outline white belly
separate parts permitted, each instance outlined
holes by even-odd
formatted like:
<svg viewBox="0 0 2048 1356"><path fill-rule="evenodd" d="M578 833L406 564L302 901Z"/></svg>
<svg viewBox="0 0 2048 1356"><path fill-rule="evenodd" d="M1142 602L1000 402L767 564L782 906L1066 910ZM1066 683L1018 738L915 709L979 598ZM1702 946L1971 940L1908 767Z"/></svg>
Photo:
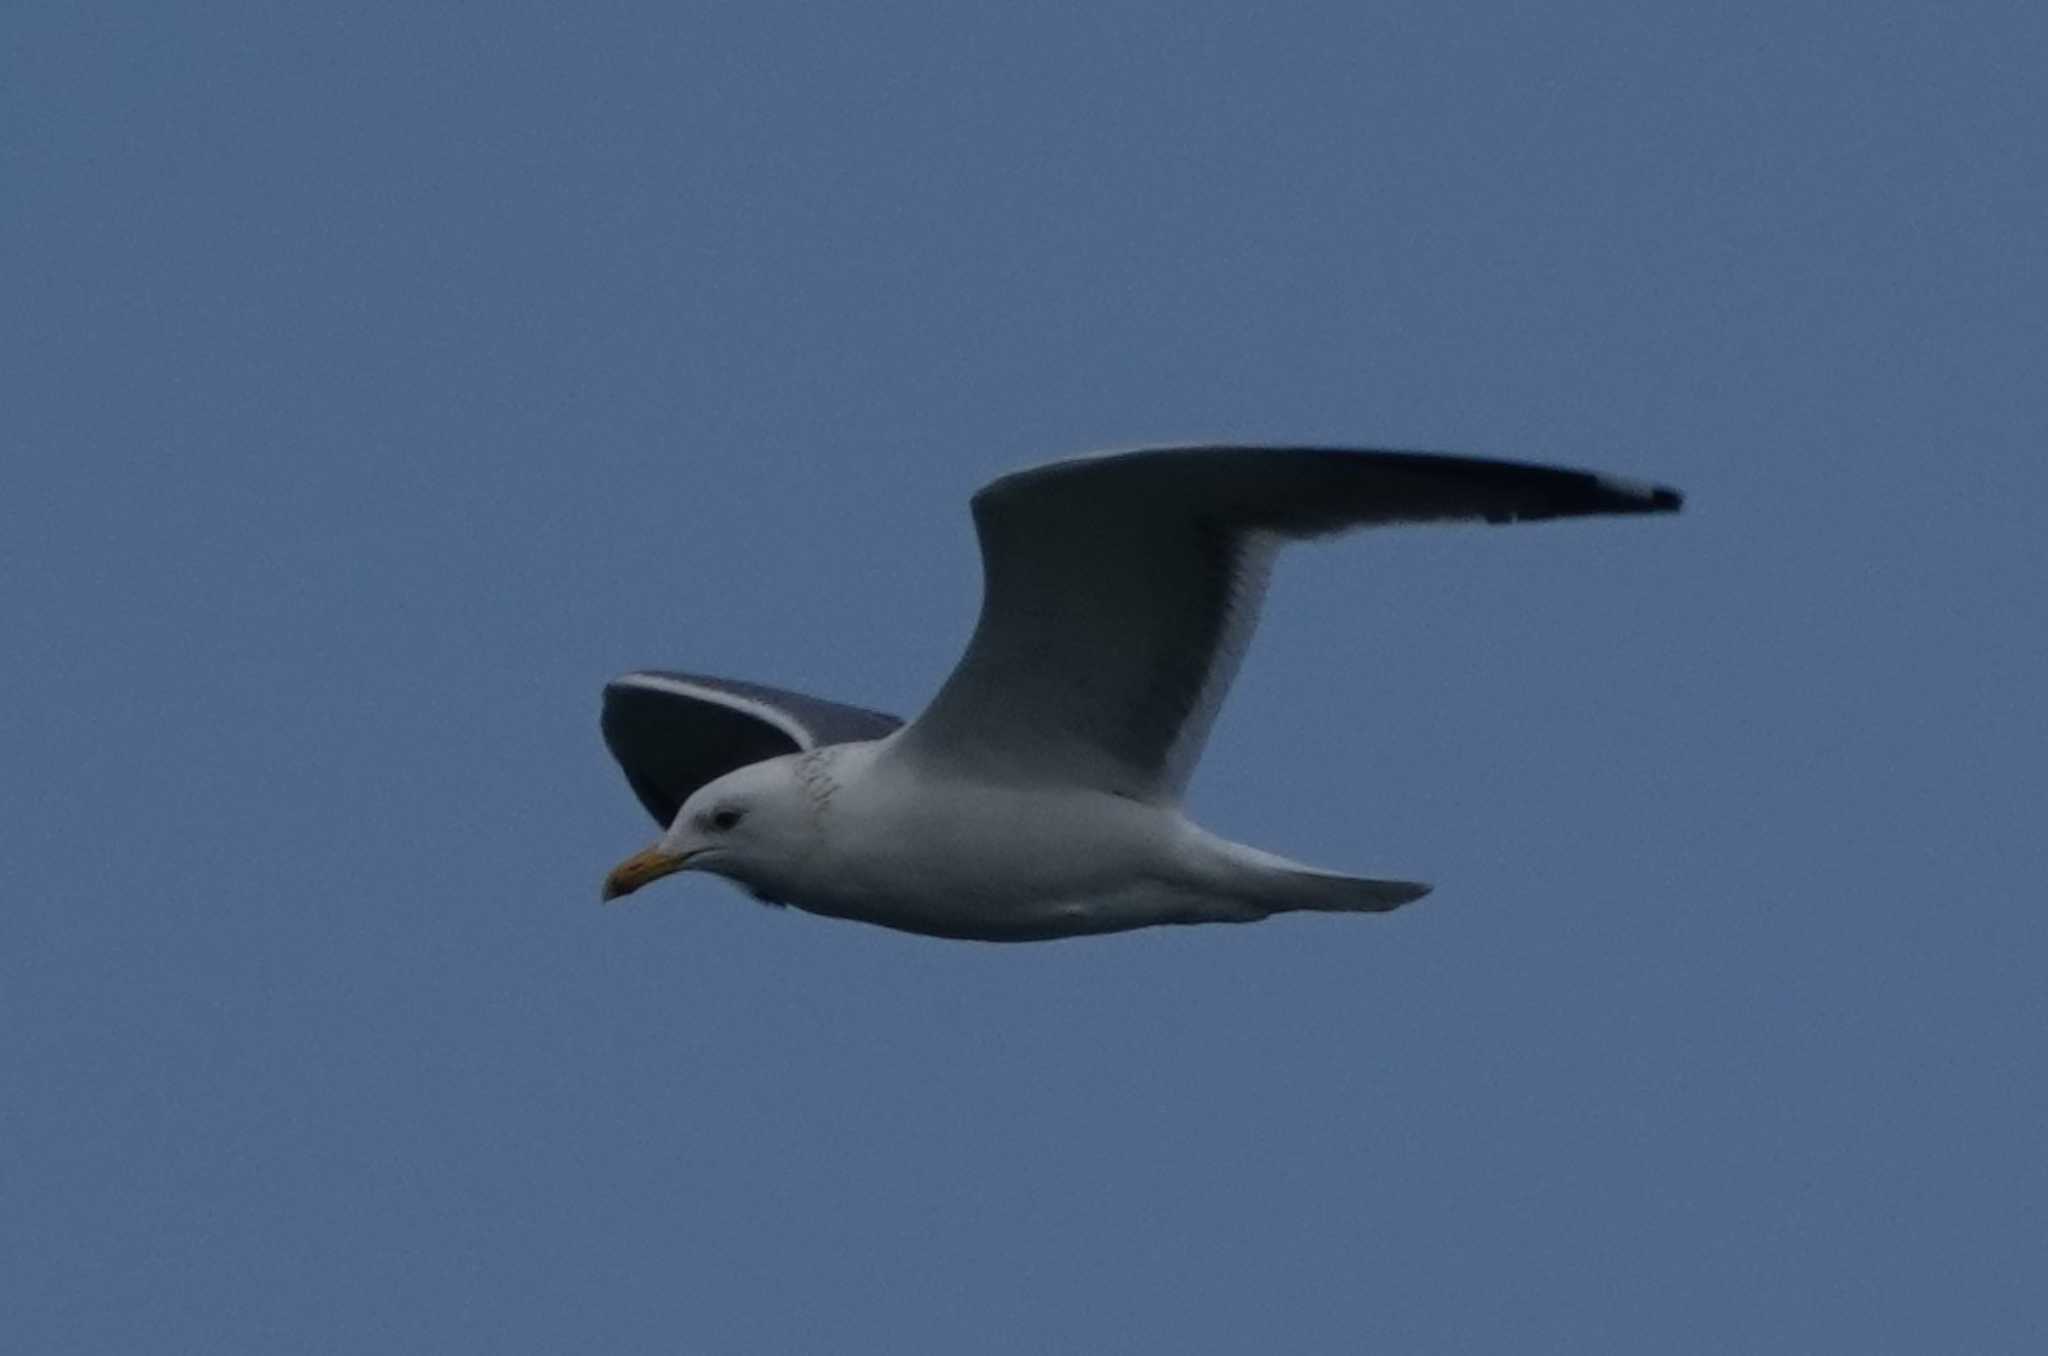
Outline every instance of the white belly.
<svg viewBox="0 0 2048 1356"><path fill-rule="evenodd" d="M967 784L907 796L879 777L849 783L833 798L820 850L806 861L803 880L790 882L789 902L810 911L923 933L994 940L1028 940L1115 930L1171 921L1193 921L1206 900L1186 865L1188 836L1202 836L1173 811L1102 793L1055 793Z"/></svg>

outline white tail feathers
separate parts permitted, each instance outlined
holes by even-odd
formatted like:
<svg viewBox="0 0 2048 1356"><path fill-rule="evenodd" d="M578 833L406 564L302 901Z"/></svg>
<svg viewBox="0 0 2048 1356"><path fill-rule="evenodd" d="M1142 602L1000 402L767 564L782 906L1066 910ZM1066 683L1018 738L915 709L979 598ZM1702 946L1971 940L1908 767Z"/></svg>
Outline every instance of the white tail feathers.
<svg viewBox="0 0 2048 1356"><path fill-rule="evenodd" d="M1248 846L1210 838L1217 851L1221 892L1262 916L1272 913L1302 910L1329 912L1387 912L1429 894L1432 887L1424 882L1354 877L1320 870Z"/></svg>
<svg viewBox="0 0 2048 1356"><path fill-rule="evenodd" d="M1281 908L1344 912L1386 912L1416 900L1429 893L1432 887L1424 883L1399 880L1350 877L1314 871L1281 872L1275 882L1274 896Z"/></svg>

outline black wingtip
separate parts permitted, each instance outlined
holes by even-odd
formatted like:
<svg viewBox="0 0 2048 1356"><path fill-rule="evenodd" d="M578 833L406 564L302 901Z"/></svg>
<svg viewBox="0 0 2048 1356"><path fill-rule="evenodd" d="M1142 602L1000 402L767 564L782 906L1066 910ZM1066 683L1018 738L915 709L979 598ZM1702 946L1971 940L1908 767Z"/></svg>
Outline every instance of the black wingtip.
<svg viewBox="0 0 2048 1356"><path fill-rule="evenodd" d="M1592 478L1606 502L1607 512L1676 512L1682 508L1685 496L1675 488L1613 476L1596 474Z"/></svg>

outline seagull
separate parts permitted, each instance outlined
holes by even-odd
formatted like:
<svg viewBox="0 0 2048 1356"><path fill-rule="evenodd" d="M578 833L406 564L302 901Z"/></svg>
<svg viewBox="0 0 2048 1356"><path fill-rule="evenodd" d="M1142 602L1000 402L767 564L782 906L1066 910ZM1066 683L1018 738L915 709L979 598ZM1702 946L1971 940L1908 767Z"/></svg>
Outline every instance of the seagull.
<svg viewBox="0 0 2048 1356"><path fill-rule="evenodd" d="M983 606L964 657L915 721L753 683L657 670L630 672L606 686L601 732L640 801L666 831L606 877L606 902L686 869L726 877L764 902L941 938L999 941L1047 940L1164 925L1255 921L1283 912L1385 913L1426 895L1429 884L1328 872L1211 834L1182 814L1182 795L1255 626L1273 559L1282 544L1372 525L1464 521L1500 523L1594 515L1674 512L1683 501L1676 490L1573 469L1419 452L1211 446L1149 449L1059 461L999 477L972 497L984 573Z"/></svg>

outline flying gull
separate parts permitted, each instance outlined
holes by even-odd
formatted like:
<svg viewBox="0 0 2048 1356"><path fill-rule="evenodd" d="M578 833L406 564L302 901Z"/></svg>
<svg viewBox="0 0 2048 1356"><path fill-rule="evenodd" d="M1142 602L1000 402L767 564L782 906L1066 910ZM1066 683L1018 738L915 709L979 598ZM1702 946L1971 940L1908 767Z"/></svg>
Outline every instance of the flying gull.
<svg viewBox="0 0 2048 1356"><path fill-rule="evenodd" d="M666 832L606 878L606 901L684 869L724 875L764 901L934 936L995 941L1040 940L1174 923L1247 922L1294 910L1384 913L1427 894L1428 884L1334 874L1212 835L1181 814L1182 794L1254 627L1272 560L1281 543L1379 524L1454 521L1505 522L1678 510L1678 491L1583 471L1423 453L1213 446L1153 449L1052 463L995 479L972 499L984 570L984 605L966 653L929 706L914 722L761 685L662 671L631 672L606 687L602 731L637 796Z"/></svg>

